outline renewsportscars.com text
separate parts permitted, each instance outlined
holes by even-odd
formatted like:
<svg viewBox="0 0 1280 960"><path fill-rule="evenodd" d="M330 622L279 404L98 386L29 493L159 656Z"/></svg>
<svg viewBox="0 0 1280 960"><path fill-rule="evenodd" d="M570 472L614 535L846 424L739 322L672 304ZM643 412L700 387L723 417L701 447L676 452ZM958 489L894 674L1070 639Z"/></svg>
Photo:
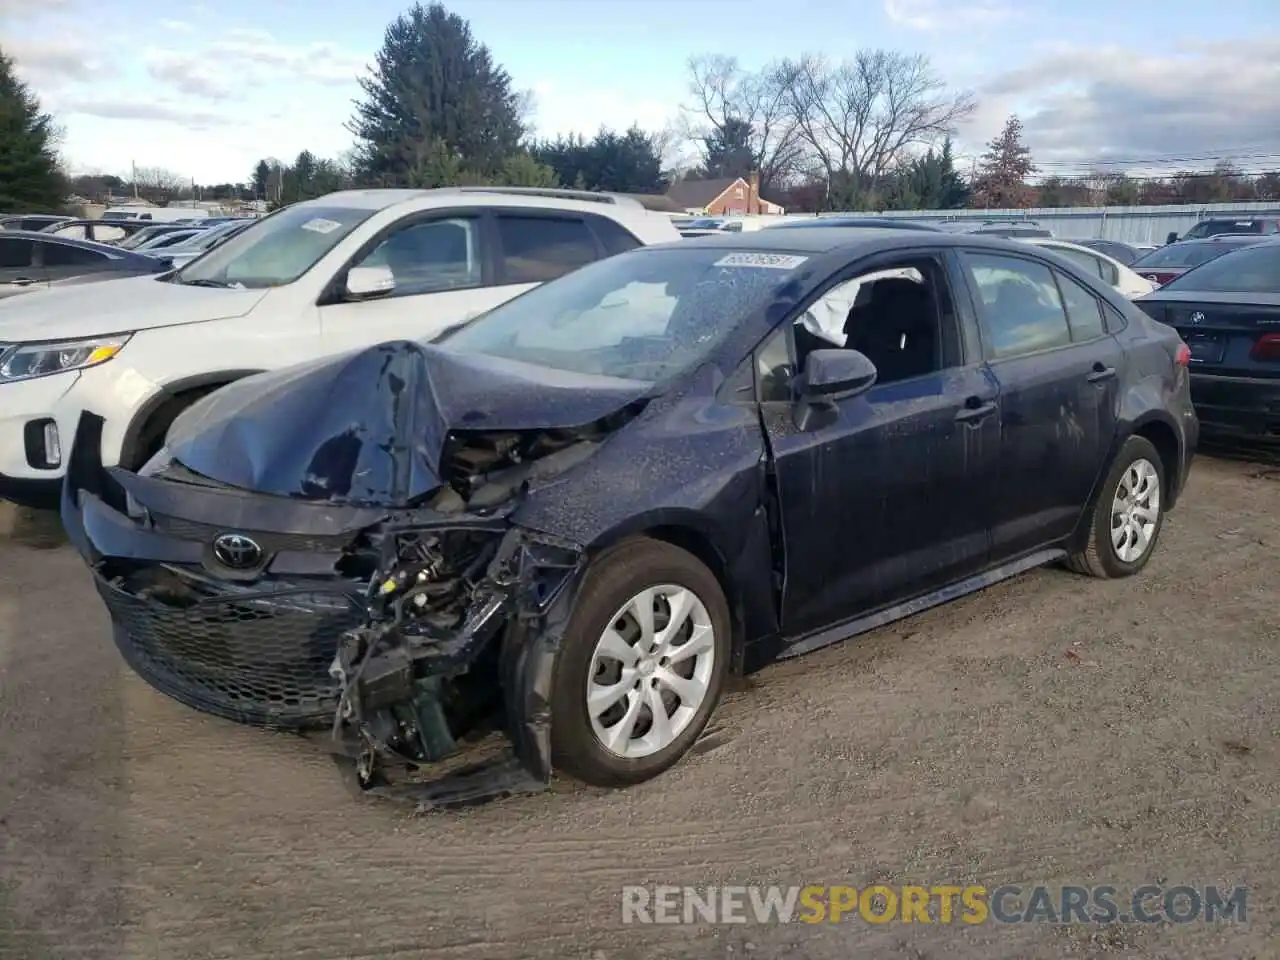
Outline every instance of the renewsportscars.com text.
<svg viewBox="0 0 1280 960"><path fill-rule="evenodd" d="M627 924L824 923L852 922L925 924L1042 923L1071 924L1239 922L1247 921L1247 887L1143 885L1125 890L1109 885L1086 886L1004 885L989 889L981 885L875 885L859 888L844 885L683 887L679 886L627 886L621 891L622 922Z"/></svg>

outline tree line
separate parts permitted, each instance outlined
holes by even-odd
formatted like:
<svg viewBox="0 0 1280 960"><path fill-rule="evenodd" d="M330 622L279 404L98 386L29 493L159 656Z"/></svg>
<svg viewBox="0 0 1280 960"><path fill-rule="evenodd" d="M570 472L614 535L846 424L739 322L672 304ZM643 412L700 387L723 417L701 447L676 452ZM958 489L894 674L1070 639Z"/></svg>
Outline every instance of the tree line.
<svg viewBox="0 0 1280 960"><path fill-rule="evenodd" d="M355 186L433 187L455 185L560 186L638 194L661 194L677 180L758 176L762 196L794 212L1190 203L1243 199L1280 200L1280 174L1246 175L1224 162L1208 173L1187 171L1156 179L1104 173L1072 177L1047 176L1037 169L1015 115L967 171L956 160L952 136L976 109L972 93L950 89L925 56L882 50L859 50L843 62L816 56L783 58L752 71L726 55L699 55L688 60L688 97L672 130L602 129L592 136L536 137L531 122L534 104L460 16L433 2L417 3L388 25L347 126L355 147L343 157L321 157L307 149L290 159L262 158L243 182L197 185L163 169L138 169L129 180L100 174L66 178L58 167L56 127L0 51L0 210L57 209L69 192L93 200L128 192L158 204L178 199L262 200L275 207Z"/></svg>

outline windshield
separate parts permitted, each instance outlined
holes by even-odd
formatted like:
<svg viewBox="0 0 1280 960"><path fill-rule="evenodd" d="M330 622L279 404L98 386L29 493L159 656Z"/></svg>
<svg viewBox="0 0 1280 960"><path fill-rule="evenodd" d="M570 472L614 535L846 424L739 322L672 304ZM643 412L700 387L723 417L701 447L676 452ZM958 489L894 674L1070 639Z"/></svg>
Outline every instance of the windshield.
<svg viewBox="0 0 1280 960"><path fill-rule="evenodd" d="M796 254L703 248L694 250L645 250L621 255L584 267L499 306L438 340L445 349L532 363L565 371L658 383L694 366L752 313L769 303L808 257Z"/></svg>
<svg viewBox="0 0 1280 960"><path fill-rule="evenodd" d="M1235 250L1176 278L1162 288L1166 290L1175 288L1207 292L1280 293L1280 243L1268 243Z"/></svg>
<svg viewBox="0 0 1280 960"><path fill-rule="evenodd" d="M1190 267L1200 265L1239 248L1244 244L1232 244L1220 242L1190 244L1176 243L1158 249L1139 259L1132 265L1134 269L1157 267Z"/></svg>
<svg viewBox="0 0 1280 960"><path fill-rule="evenodd" d="M1205 238L1225 234L1259 234L1263 232L1263 222L1258 220L1246 220L1213 220L1203 221L1190 228L1186 233L1183 239Z"/></svg>
<svg viewBox="0 0 1280 960"><path fill-rule="evenodd" d="M304 204L286 208L259 221L177 272L172 280L176 283L265 289L291 283L300 277L343 239L376 211L371 209ZM205 235L192 242L216 244L218 238ZM214 228L208 233L215 233L222 228Z"/></svg>

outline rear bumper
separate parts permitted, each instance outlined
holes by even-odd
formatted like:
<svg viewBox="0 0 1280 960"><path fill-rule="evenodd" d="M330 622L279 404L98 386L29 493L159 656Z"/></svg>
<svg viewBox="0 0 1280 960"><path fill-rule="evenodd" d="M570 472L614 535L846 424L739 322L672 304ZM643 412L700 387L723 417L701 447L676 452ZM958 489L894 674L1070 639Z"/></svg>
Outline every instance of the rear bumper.
<svg viewBox="0 0 1280 960"><path fill-rule="evenodd" d="M9 501L20 506L41 509L56 509L60 495L61 479L43 479L17 478L0 474L0 501Z"/></svg>
<svg viewBox="0 0 1280 960"><path fill-rule="evenodd" d="M1205 439L1221 441L1237 440L1253 443L1280 444L1280 379L1221 376L1193 373L1191 381L1192 398Z"/></svg>

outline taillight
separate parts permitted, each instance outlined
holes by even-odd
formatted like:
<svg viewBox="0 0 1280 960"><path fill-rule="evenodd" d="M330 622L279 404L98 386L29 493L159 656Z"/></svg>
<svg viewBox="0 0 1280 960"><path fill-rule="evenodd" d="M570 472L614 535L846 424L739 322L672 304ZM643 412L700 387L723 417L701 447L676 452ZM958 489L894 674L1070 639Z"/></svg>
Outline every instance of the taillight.
<svg viewBox="0 0 1280 960"><path fill-rule="evenodd" d="M1189 367L1191 359L1191 351L1187 344L1183 343L1179 343L1175 355L1175 362L1178 366L1185 367Z"/></svg>
<svg viewBox="0 0 1280 960"><path fill-rule="evenodd" d="M1258 338L1251 351L1250 355L1253 360L1268 362L1280 362L1280 333L1268 333Z"/></svg>

